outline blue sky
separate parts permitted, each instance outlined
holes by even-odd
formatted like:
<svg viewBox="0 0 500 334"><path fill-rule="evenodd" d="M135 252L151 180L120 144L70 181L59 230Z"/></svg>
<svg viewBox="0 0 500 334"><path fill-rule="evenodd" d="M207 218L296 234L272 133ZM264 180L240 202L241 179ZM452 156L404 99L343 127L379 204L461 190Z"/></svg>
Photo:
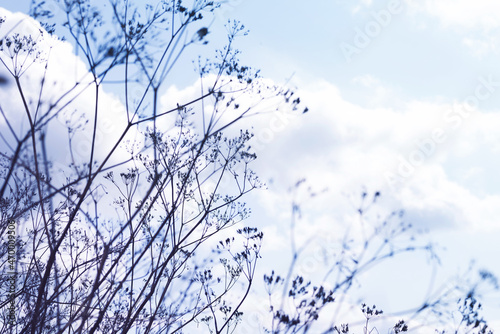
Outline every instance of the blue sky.
<svg viewBox="0 0 500 334"><path fill-rule="evenodd" d="M369 38L368 46L359 49L359 54L353 54L348 63L341 49L342 42L354 46L357 33L372 27L377 13L389 10L390 1L321 1L311 2L306 6L301 1L289 1L285 6L282 2L240 1L232 13L243 20L251 31L249 39L251 46L245 48L245 53L269 75L277 78L288 76L292 69L298 76L312 80L322 78L338 86L349 99L361 103L355 96L356 87L352 85L352 78L369 74L388 86L398 89L399 98L435 99L439 97L452 100L469 93L477 76L483 74L498 74L495 63L498 52L494 45L496 27L483 26L480 13L464 26L451 15L438 13L404 1L394 1L399 9L389 17L387 26L381 28L380 32ZM468 10L466 2L450 2L450 8L463 6L463 12ZM485 1L484 9L488 17L495 6ZM269 62L269 54L275 56L280 62ZM427 6L433 7L431 2L425 2ZM484 45L480 49L475 45Z"/></svg>
<svg viewBox="0 0 500 334"><path fill-rule="evenodd" d="M470 258L499 276L500 200L500 71L498 60L500 49L500 3L493 0L423 0L379 1L365 0L297 1L229 0L211 26L211 43L220 43L217 34L226 18L239 18L251 32L239 41L243 61L262 69L263 76L279 83L290 79L310 111L301 116L285 114L249 121L254 126L259 157L255 167L269 185L269 190L250 198L254 214L250 223L261 224L275 244L266 245L268 254L285 245L288 214L287 190L296 180L305 177L313 189L329 188L328 192L306 205L303 234L317 236L335 221L341 223L353 215L348 198L365 187L371 191L380 190L384 196L381 205L389 210L402 208L417 228L429 230L428 237L447 248L442 252L443 266L438 269L438 281L467 268ZM414 286L433 277L422 258L412 257L396 262L407 271L391 287ZM402 306L382 283L382 272L391 269L383 267L380 272L375 272L370 297L383 299L380 303L395 308ZM499 301L489 300L487 314L495 321L493 328L500 331ZM9 10L27 10L26 1L2 3ZM187 81L177 89L189 91L191 82ZM414 292L412 298L418 302L420 292Z"/></svg>

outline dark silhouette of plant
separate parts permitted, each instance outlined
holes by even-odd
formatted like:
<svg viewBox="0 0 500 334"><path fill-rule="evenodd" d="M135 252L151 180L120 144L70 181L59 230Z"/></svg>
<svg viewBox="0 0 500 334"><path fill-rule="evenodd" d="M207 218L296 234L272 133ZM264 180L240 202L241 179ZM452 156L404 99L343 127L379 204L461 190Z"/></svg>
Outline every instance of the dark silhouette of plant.
<svg viewBox="0 0 500 334"><path fill-rule="evenodd" d="M4 239L1 255L0 327L1 333L189 333L200 327L211 333L233 333L242 319L242 306L253 286L263 233L252 227L236 226L251 214L243 200L248 193L262 185L250 167L256 155L251 146L252 132L237 127L240 120L260 113L261 101L275 99L273 108L285 105L296 111L301 103L292 90L270 84L259 77L259 71L240 63L235 41L247 31L239 22L227 22L227 40L208 57L213 19L223 2L196 0L189 3L179 0L144 1L110 0L33 0L30 15L42 23L40 27L28 18L16 22L12 17L0 18L0 86L0 233ZM317 278L306 277L295 270L309 243L298 247L294 233L301 211L300 204L293 201L291 231L292 261L284 276L274 272L264 277L271 310L271 333L349 333L352 326L335 318L360 275L382 261L407 252L424 251L432 259L437 259L433 246L419 244L409 232L412 226L403 220L403 211L395 211L367 225L367 214L382 194L363 192L357 211L359 220L356 229L348 229L327 253L324 276ZM486 320L480 317L476 291L471 288L458 305L461 316L460 329L487 334ZM71 44L78 59L71 73L55 74L60 64L53 62L54 54ZM440 293L414 309L411 315L426 312L442 315L443 299ZM188 96L166 95L168 86L183 85L196 81L200 89ZM373 332L371 320L386 313L362 304L364 333ZM395 333L409 331L409 324L399 320L391 330ZM333 309L326 327L316 327L326 310ZM484 271L480 280L494 280Z"/></svg>
<svg viewBox="0 0 500 334"><path fill-rule="evenodd" d="M345 302L345 297L352 289L357 288L355 282L359 280L360 275L379 263L404 253L425 252L432 261L439 261L432 244L423 244L413 235L411 224L404 221L404 211L394 211L385 217L378 215L375 222L369 213L377 203L381 195L378 191L370 195L363 190L360 203L355 209L359 217L359 226L349 225L344 235L337 240L337 248L330 240L321 242L325 256L324 263L329 262L330 266L321 265L322 270L315 273L315 278L296 273L298 265L303 257L307 257L307 248L315 241L309 241L299 247L296 243L295 229L302 213L301 205L294 200L292 204L292 213L290 234L292 253L291 261L286 275L281 276L274 271L269 275L264 275L264 281L272 315L272 320L266 332L275 334L282 333L352 333L353 325L363 325L363 334L380 333L378 329L369 324L373 318L383 316L385 312L373 305L361 304L361 311L365 318L364 322L342 323L338 315L343 308L350 308ZM487 284L498 290L496 278L490 273L482 270L477 279L471 280L464 276L460 277L455 284L438 290L428 296L423 303L410 310L386 315L390 317L404 315L407 320L398 320L388 333L398 333L407 332L411 329L407 321L432 315L447 328L441 333L490 333L486 321L478 314L481 307L477 300L479 286ZM457 329L450 329L450 318L456 317L453 305L458 300L461 321ZM294 193L303 190L304 180L299 180L292 189ZM309 188L305 191L310 199L318 194ZM324 274L318 281L318 273ZM323 321L317 322L321 316ZM283 293L278 293L281 288Z"/></svg>
<svg viewBox="0 0 500 334"><path fill-rule="evenodd" d="M262 185L249 166L256 157L249 144L252 134L247 130L225 135L239 121L256 113L260 101L276 98L296 109L300 101L291 99L292 91L267 84L259 78L258 71L240 64L234 40L247 32L239 22L227 22L227 42L209 58L196 57L206 48L211 33L210 20L221 4L213 1L142 1L135 4L130 1L53 0L33 2L31 15L42 22L42 28L25 29L32 22L28 18L16 23L6 16L1 23L9 25L0 31L0 61L8 78L1 77L0 84L8 85L10 97L0 101L1 124L0 175L0 233L4 236L10 223L17 223L16 248L17 281L14 294L1 293L0 310L15 304L16 323L0 318L2 333L182 333L204 323L211 333L231 333L241 317L241 306L252 286L263 234L254 228L244 227L235 231L231 228L249 216L250 211L243 201L245 194ZM72 44L77 55L86 62L86 69L75 68L75 81L61 85L52 74L58 67L50 60L54 52L49 43L63 44L53 34L57 34ZM192 66L183 59L194 60L200 90L192 97L172 97L166 105L160 101L167 86L190 77ZM61 118L68 140L57 137ZM112 133L101 130L106 119L115 127ZM108 91L119 97L120 103L109 103ZM82 135L88 135L87 150L80 149ZM251 103L239 100L246 95L254 96ZM4 265L2 280L9 279ZM66 166L62 155L68 156L70 161ZM2 251L2 263L9 259Z"/></svg>
<svg viewBox="0 0 500 334"><path fill-rule="evenodd" d="M488 333L493 333L489 331L485 320L479 315L479 311L482 306L477 300L471 291L463 300L459 299L457 303L460 312L462 316L460 326L465 326L463 327L468 328L479 331L477 333L485 333L488 329Z"/></svg>

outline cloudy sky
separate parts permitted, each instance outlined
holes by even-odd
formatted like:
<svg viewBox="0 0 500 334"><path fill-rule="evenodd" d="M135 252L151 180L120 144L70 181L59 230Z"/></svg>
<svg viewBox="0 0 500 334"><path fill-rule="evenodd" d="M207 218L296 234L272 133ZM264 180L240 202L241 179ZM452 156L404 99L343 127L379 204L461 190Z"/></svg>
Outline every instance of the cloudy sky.
<svg viewBox="0 0 500 334"><path fill-rule="evenodd" d="M260 224L271 238L265 249L270 254L287 242L282 231L288 227L290 195L286 190L300 178L306 178L309 186L318 191L328 188L326 192L306 205L311 213L304 218L303 234L312 236L353 214L353 198L363 190L382 192L382 205L388 209L404 209L408 218L418 230L427 230L429 238L441 245L442 266L438 268L437 281L466 270L471 259L475 259L479 268L486 268L500 276L498 257L500 253L500 128L500 2L492 0L387 0L347 0L299 1L229 0L210 28L215 32L227 18L239 18L251 32L239 42L243 61L262 69L263 77L295 86L309 112L303 115L281 113L255 122L256 148L259 158L254 166L268 184L269 190L251 198L254 215L250 224ZM432 281L432 270L423 268L425 261L417 257L397 262L407 272L398 277L398 284L414 286L423 281ZM376 303L396 308L400 306L387 286L373 284L371 297L382 299ZM500 301L489 297L488 312L494 329L500 330ZM11 11L26 11L29 1L12 1L1 4ZM372 275L381 280L381 272ZM419 301L418 293L414 293L413 299Z"/></svg>
<svg viewBox="0 0 500 334"><path fill-rule="evenodd" d="M345 1L286 2L242 1L235 2L231 14L241 18L251 31L245 46L245 55L263 69L263 74L281 81L293 75L292 82L297 85L311 111L300 118L287 120L285 129L276 131L273 141L264 149L262 163L271 160L273 164L261 167L277 187L303 176L318 188L325 184L329 189L323 208L338 213L345 207L343 198L364 186L372 190L382 190L389 207L406 209L407 216L415 225L429 230L429 236L447 249L442 252L443 265L439 270L445 277L466 269L470 259L499 275L500 268L498 264L500 228L498 220L500 207L500 180L498 172L500 165L500 69L498 65L500 42L500 3L491 0L475 1ZM410 276L427 279L416 264ZM274 194L280 202L280 194L277 190ZM491 307L499 307L497 298ZM490 313L492 317L499 314L497 310Z"/></svg>
<svg viewBox="0 0 500 334"><path fill-rule="evenodd" d="M234 1L229 14L242 19L251 32L244 47L246 58L264 70L263 74L279 81L292 77L311 111L303 116L284 120L284 130L275 126L274 137L261 154L262 172L273 179L275 201L266 198L267 203L279 204L283 194L276 190L304 176L319 190L325 185L330 189L324 202L311 210L323 209L333 217L347 207L345 197L364 186L371 190L380 190L386 196L387 206L406 209L407 216L415 225L429 230L429 236L445 248L442 253L443 265L439 270L443 278L466 269L470 259L475 259L479 267L487 268L500 276L498 261L500 229L500 179L498 171L500 166L500 69L498 62L500 47L500 3L492 0L474 1L414 1L339 0L310 2L296 1ZM416 286L410 278L429 279L417 264L405 268L410 274L404 277L410 286ZM492 318L498 317L498 296L490 298ZM261 137L265 142L267 133L261 132ZM500 329L500 321L493 328Z"/></svg>

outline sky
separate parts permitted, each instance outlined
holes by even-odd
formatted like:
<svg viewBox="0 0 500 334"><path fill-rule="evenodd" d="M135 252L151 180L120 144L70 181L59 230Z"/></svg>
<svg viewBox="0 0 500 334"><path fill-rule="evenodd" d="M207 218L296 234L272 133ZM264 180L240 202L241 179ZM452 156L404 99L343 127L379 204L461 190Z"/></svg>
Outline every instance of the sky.
<svg viewBox="0 0 500 334"><path fill-rule="evenodd" d="M335 222L341 225L354 216L358 196L363 190L382 193L381 210L405 210L405 217L419 230L426 231L422 238L440 244L442 265L433 270L421 256L403 258L390 267L382 266L364 281L367 298L377 299L376 303L393 310L408 306L397 297L404 292L410 300L418 302L428 285L417 288L424 281L440 285L449 277L467 269L471 260L475 260L477 268L485 268L499 276L500 234L500 131L500 68L498 64L500 49L500 2L492 0L419 0L348 0L298 1L228 0L210 27L212 43L218 43L216 31L221 31L223 22L229 18L240 19L251 32L238 42L242 61L262 70L263 77L293 86L309 110L306 114L280 113L249 121L255 132L255 146L258 156L254 168L268 184L266 191L260 191L248 198L254 212L248 223L261 226L270 240L264 247L262 272L271 268L276 251L288 246L287 231L290 218L290 187L301 178L307 179L307 186L322 194L311 200L304 199L304 215L299 229L300 241L304 242L311 237L320 244L325 230L335 233ZM500 300L497 295L486 296L485 310L493 329L500 330ZM0 4L11 11L26 11L29 1L15 1ZM193 82L186 80L175 90L188 92ZM395 267L401 268L391 281L383 275Z"/></svg>
<svg viewBox="0 0 500 334"><path fill-rule="evenodd" d="M428 230L428 236L444 248L441 254L443 265L437 270L442 280L467 268L472 258L480 268L486 268L499 275L500 269L498 264L500 228L498 220L500 205L499 150L500 70L498 63L500 36L500 3L491 0L477 1L313 1L306 4L302 1L234 1L231 14L241 19L250 30L244 49L246 58L262 69L262 73L278 81L291 78L311 111L299 118L288 119L261 154L262 172L274 181L272 189L284 189L303 176L317 189L329 188L328 194L310 209L316 212L328 212L327 217L339 217L346 207L345 194L351 194L364 186L371 190L380 190L386 197L383 205L396 209L403 208L407 217L415 226ZM415 281L428 279L424 264L416 259L414 265L407 266L406 285L415 286ZM492 328L500 330L498 295L489 295L489 316L497 321ZM274 204L281 202L284 194L271 190L265 200ZM375 285L389 299L388 289Z"/></svg>

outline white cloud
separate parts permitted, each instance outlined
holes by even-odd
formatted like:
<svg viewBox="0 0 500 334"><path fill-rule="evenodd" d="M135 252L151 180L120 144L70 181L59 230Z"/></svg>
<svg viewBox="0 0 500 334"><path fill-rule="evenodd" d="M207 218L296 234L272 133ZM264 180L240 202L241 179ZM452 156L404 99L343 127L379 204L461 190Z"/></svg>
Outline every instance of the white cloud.
<svg viewBox="0 0 500 334"><path fill-rule="evenodd" d="M362 185L373 191L382 190L381 208L370 216L374 219L377 215L392 210L405 209L405 221L410 222L418 229L427 229L445 236L448 231L460 231L460 236L450 237L449 242L459 247L468 241L470 234L499 234L497 218L500 214L500 194L498 189L479 191L473 184L484 178L491 180L497 173L499 165L488 150L498 151L500 119L499 113L484 113L475 108L459 123L451 122L446 117L448 110L457 110L462 104L414 100L408 101L399 109L362 107L344 100L338 88L328 82L319 80L312 85L298 84L302 88L298 93L309 108L309 113L288 119L281 131L274 133L273 140L263 147L255 166L265 179L273 179L268 191L258 193L258 204L254 211L259 213L256 220L274 227L266 229L265 238L277 242L264 251L264 258L272 258L276 249L287 247L286 241L289 236L291 195L285 191L300 178L305 177L308 181L298 202L302 204L302 219L297 222L296 231L297 244L301 245L308 240L312 241L304 263L298 262L297 267L306 271L308 277L322 277L323 262L314 247L332 247L345 231L345 226L353 226L358 217L356 212ZM423 300L423 294L427 293L427 271L424 258L417 265L412 257L407 269L415 270L392 285L385 279L374 279L371 272L362 283L373 282L366 291L387 291L388 311L410 308ZM384 176L387 171L398 173L399 155L407 159L413 151L420 149L438 127L446 134L445 139L434 147L422 163L394 189L390 188ZM376 89L383 85L374 77L364 76L354 79L358 83ZM328 187L329 191L309 200L304 195L307 185L316 191ZM471 252L451 263L451 271L456 263L462 264L475 256ZM388 296L398 289L406 294L405 304L397 297ZM276 268L289 258L280 257L279 265L271 259L271 267ZM411 328L420 327L419 321L411 321ZM410 281L417 271L420 282ZM428 332L430 327L423 327L418 332ZM412 291L408 292L408 282L413 285ZM394 269L388 265L384 274ZM264 128L269 119L260 123ZM461 179L462 168L466 171ZM498 167L484 168L493 165Z"/></svg>
<svg viewBox="0 0 500 334"><path fill-rule="evenodd" d="M358 83L364 86L369 88L380 84L380 81L376 78L368 74L365 74L365 75L354 77L351 81L354 83Z"/></svg>
<svg viewBox="0 0 500 334"><path fill-rule="evenodd" d="M410 101L400 110L385 108L363 108L343 100L337 88L326 82L319 82L300 91L301 96L311 112L294 118L264 147L256 164L256 168L265 179L273 179L270 192L261 195L262 203L272 212L283 212L283 203L282 191L304 176L315 190L328 187L331 191L320 200L322 208L315 208L331 215L332 220L342 220L340 213L353 209L344 207L341 193L352 191L366 185L368 189L379 190L391 198L389 202L410 212L421 227L458 226L488 230L497 226L495 219L500 213L500 193L496 191L479 192L469 184L475 177L490 177L480 173L468 174L468 183L455 176L465 160L469 170L493 163L487 149L498 150L500 115L493 113L473 112L458 125L446 119L446 112L454 107L450 104L416 101ZM422 156L424 160L413 167L411 173L402 176L394 188L387 183L386 173L398 174L402 159L408 162ZM426 146L436 128L444 132L441 142ZM378 83L371 78L359 78L359 82L366 81L376 89Z"/></svg>
<svg viewBox="0 0 500 334"><path fill-rule="evenodd" d="M357 85L358 90L363 96L362 105L370 108L389 105L387 104L391 103L393 105L399 102L397 90L386 83L381 82L379 79L368 74L357 76L350 80L353 84Z"/></svg>
<svg viewBox="0 0 500 334"><path fill-rule="evenodd" d="M500 46L498 36L498 29L500 29L500 2L488 0L469 1L467 0L407 0L408 12L412 14L423 13L428 16L437 19L442 26L447 29L451 28L460 35L463 45L468 48L473 56L482 59L486 56L491 55L497 55ZM415 24L424 29L429 27L429 21L425 19L419 18Z"/></svg>
<svg viewBox="0 0 500 334"><path fill-rule="evenodd" d="M463 0L426 0L422 1L418 0L406 0L413 10L423 11L437 18L446 26L459 26L467 28L474 28L478 27L487 30L495 28L500 26L500 2L488 0L479 0L475 1Z"/></svg>
<svg viewBox="0 0 500 334"><path fill-rule="evenodd" d="M470 49L473 55L480 59L484 58L486 55L494 53L494 54L498 53L499 41L496 36L484 36L481 38L464 37L462 43Z"/></svg>
<svg viewBox="0 0 500 334"><path fill-rule="evenodd" d="M90 158L90 154L95 106L95 86L91 85L92 79L84 62L74 54L73 46L47 34L34 19L20 13L12 13L0 7L0 16L7 18L0 28L0 37L6 37L18 33L22 36L32 36L36 41L36 52L30 55L21 53L16 63L10 59L9 51L4 40L4 50L1 55L8 69L2 65L2 73L20 68L18 63L25 62L20 80L22 89L29 106L31 117L36 120L45 117L55 116L46 129L46 140L50 159L54 162L56 170L60 168L66 169L74 157L76 163L87 162ZM98 104L99 112L96 129L96 144L95 159L101 162L127 126L125 108L117 96L100 88ZM21 95L11 75L6 74L10 83L0 91L0 103L17 137L23 137L29 129L28 117L22 105ZM86 120L90 121L74 133L73 144L73 157L70 153L68 138L67 124L84 125ZM14 136L9 131L4 118L0 116L0 130L11 146L15 143ZM123 150L117 150L111 161L115 162L122 161L130 156ZM133 128L125 139L141 141L141 137ZM3 140L0 144L2 151L7 150L7 145ZM37 108L39 96L41 96L42 104Z"/></svg>

